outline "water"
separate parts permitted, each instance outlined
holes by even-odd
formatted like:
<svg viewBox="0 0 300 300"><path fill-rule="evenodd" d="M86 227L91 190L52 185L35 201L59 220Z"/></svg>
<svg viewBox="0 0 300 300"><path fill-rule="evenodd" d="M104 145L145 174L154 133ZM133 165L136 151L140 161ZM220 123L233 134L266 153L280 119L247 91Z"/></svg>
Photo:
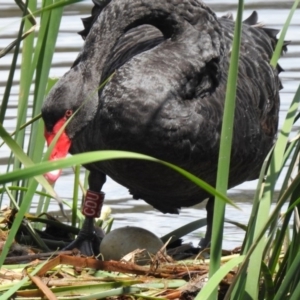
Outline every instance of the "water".
<svg viewBox="0 0 300 300"><path fill-rule="evenodd" d="M112 208L112 214L115 219L114 228L129 225L134 225L148 229L161 236L182 225L206 216L204 208L205 204L201 204L191 208L183 208L180 215L163 215L144 202L131 199L126 189L109 179L103 188L106 195L106 204ZM83 29L80 18L88 16L92 5L91 1L84 1L70 7L65 11L50 74L51 77L61 77L69 68L83 44L81 37L75 33ZM285 71L281 76L284 88L281 92L280 128L281 127L288 108L300 80L300 9L295 14L285 40L291 40L292 42L288 49L288 53L279 61ZM281 29L292 5L293 1L278 1L247 1L245 8L244 17L249 16L254 9L258 11L260 21L264 22L268 27ZM17 34L21 13L13 0L2 0L0 6L0 50L14 40ZM256 181L250 181L243 184L231 190L228 195L242 208L241 212L227 205L226 218L246 224L251 210L251 203L256 185ZM4 126L10 132L14 130L16 120L19 70L16 75ZM225 224L223 247L229 249L239 246L244 236L243 232L232 225ZM62 177L57 181L56 190L61 197L69 200L73 190L72 170L65 170ZM237 1L211 1L205 1L221 16L231 11L235 17ZM2 97L13 54L9 54L0 60L0 97ZM9 153L8 148L0 147L0 172L5 172L5 166ZM204 234L204 228L185 237L185 241L191 241L196 245L200 234ZM58 206L54 202L51 206L51 210L56 211Z"/></svg>

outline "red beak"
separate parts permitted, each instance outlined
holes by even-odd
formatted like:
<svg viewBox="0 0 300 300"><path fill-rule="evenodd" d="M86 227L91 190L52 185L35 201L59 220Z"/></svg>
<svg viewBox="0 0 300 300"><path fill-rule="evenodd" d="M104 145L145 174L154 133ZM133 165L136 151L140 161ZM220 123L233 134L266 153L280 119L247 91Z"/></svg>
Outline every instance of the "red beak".
<svg viewBox="0 0 300 300"><path fill-rule="evenodd" d="M50 161L66 157L70 148L71 144L71 141L64 130L58 139L51 153L50 157ZM48 146L49 146L56 135L57 133L65 123L68 120L64 117L58 121L54 126L52 132L47 132L46 129L44 135ZM56 171L52 171L45 174L45 178L51 183L53 183L57 180L61 173L61 170L54 170Z"/></svg>

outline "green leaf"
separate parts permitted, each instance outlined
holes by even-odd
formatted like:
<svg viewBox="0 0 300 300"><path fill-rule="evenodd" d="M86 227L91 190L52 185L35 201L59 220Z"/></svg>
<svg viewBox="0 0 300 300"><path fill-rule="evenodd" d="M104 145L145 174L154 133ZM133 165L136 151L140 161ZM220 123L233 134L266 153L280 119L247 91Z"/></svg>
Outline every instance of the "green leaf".
<svg viewBox="0 0 300 300"><path fill-rule="evenodd" d="M214 292L218 287L220 283L224 278L232 269L240 264L245 259L244 255L232 259L220 267L218 271L217 271L210 277L208 282L206 284L201 290L196 297L195 300L199 300L208 299L212 296Z"/></svg>
<svg viewBox="0 0 300 300"><path fill-rule="evenodd" d="M226 94L222 126L220 145L218 165L216 189L217 190L224 194L227 192L230 167L231 147L233 134L234 116L235 110L236 92L238 72L239 54L239 50L241 41L242 21L244 2L239 0L238 10L235 25L233 42L226 90ZM209 271L210 278L219 269L220 265L223 232L225 209L225 202L220 202L214 206L213 223L211 246L211 261ZM217 299L218 292L216 287L214 291L209 297L210 300ZM220 198L216 197L215 201L217 202Z"/></svg>
<svg viewBox="0 0 300 300"><path fill-rule="evenodd" d="M81 164L86 164L91 163L97 161L101 161L113 159L141 159L155 162L160 163L176 171L185 177L189 179L197 185L213 195L217 195L221 200L237 208L239 207L231 201L227 196L225 196L208 184L194 175L183 169L167 162L160 160L154 158L146 155L131 152L123 151L95 151L91 152L87 152L83 154L78 154L70 157L49 162L41 162L41 163L29 166L21 170L13 171L6 174L0 174L0 184L4 184L19 179L25 179L44 174L50 171ZM2 132L0 125L0 136Z"/></svg>

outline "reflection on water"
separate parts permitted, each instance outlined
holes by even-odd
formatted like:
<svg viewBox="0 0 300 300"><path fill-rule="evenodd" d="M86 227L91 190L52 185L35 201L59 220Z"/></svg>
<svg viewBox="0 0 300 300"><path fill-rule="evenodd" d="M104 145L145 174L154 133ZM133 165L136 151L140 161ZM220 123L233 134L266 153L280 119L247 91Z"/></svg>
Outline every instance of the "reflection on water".
<svg viewBox="0 0 300 300"><path fill-rule="evenodd" d="M133 225L146 228L161 236L184 224L206 216L205 205L201 204L192 208L183 208L180 215L164 215L158 212L144 202L130 199L127 190L109 179L103 188L106 195L106 204L111 206L113 215L116 219L115 228L127 225ZM63 19L50 75L54 77L60 77L67 71L76 57L83 43L82 38L75 33L82 29L80 18L88 16L92 5L91 1L83 1L66 9ZM287 53L280 61L281 66L286 70L281 76L284 88L281 93L280 127L299 83L300 75L300 11L298 10L294 16L292 24L288 31L286 39L292 41ZM259 20L264 22L269 27L281 29L291 7L292 1L256 1L247 1L245 8L244 17L248 16L255 8L259 14ZM21 13L13 0L2 0L0 6L0 49L4 48L16 37L20 20ZM242 211L238 211L228 205L225 217L242 223L247 223L251 209L251 201L257 181L251 181L243 184L230 192L230 197L237 202ZM17 70L10 100L9 108L4 125L8 131L13 131L15 127L15 118L17 109L19 74ZM239 245L243 237L243 232L232 225L225 223L224 248L232 248ZM61 197L69 199L73 191L73 181L70 170L65 170L63 175L57 183L55 188ZM211 0L206 2L220 15L231 11L235 15L237 1L218 1ZM0 60L0 98L3 94L12 57L11 53ZM5 172L5 165L9 156L8 148L0 147L0 172ZM200 233L204 234L204 229L189 235L185 240L197 243ZM53 203L50 210L57 210L57 204ZM18 60L18 66L22 63Z"/></svg>

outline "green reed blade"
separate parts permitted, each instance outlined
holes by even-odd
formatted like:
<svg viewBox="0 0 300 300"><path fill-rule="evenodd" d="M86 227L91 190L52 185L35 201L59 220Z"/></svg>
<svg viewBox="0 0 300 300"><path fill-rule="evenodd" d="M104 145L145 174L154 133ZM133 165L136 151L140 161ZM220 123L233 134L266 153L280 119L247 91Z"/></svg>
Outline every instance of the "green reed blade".
<svg viewBox="0 0 300 300"><path fill-rule="evenodd" d="M241 39L242 21L244 2L241 0L239 2L237 16L235 25L233 42L230 63L227 85L226 90L226 94L221 135L219 155L216 189L223 194L227 193L228 185L231 151L231 147L233 132L235 105L238 70L239 55L239 51ZM209 271L209 276L212 277L220 267L220 263L222 243L225 208L225 203L220 201L217 196L215 199L216 204L214 208L212 237L211 244L211 261ZM215 289L208 299L213 300L217 299L218 293L217 287Z"/></svg>

